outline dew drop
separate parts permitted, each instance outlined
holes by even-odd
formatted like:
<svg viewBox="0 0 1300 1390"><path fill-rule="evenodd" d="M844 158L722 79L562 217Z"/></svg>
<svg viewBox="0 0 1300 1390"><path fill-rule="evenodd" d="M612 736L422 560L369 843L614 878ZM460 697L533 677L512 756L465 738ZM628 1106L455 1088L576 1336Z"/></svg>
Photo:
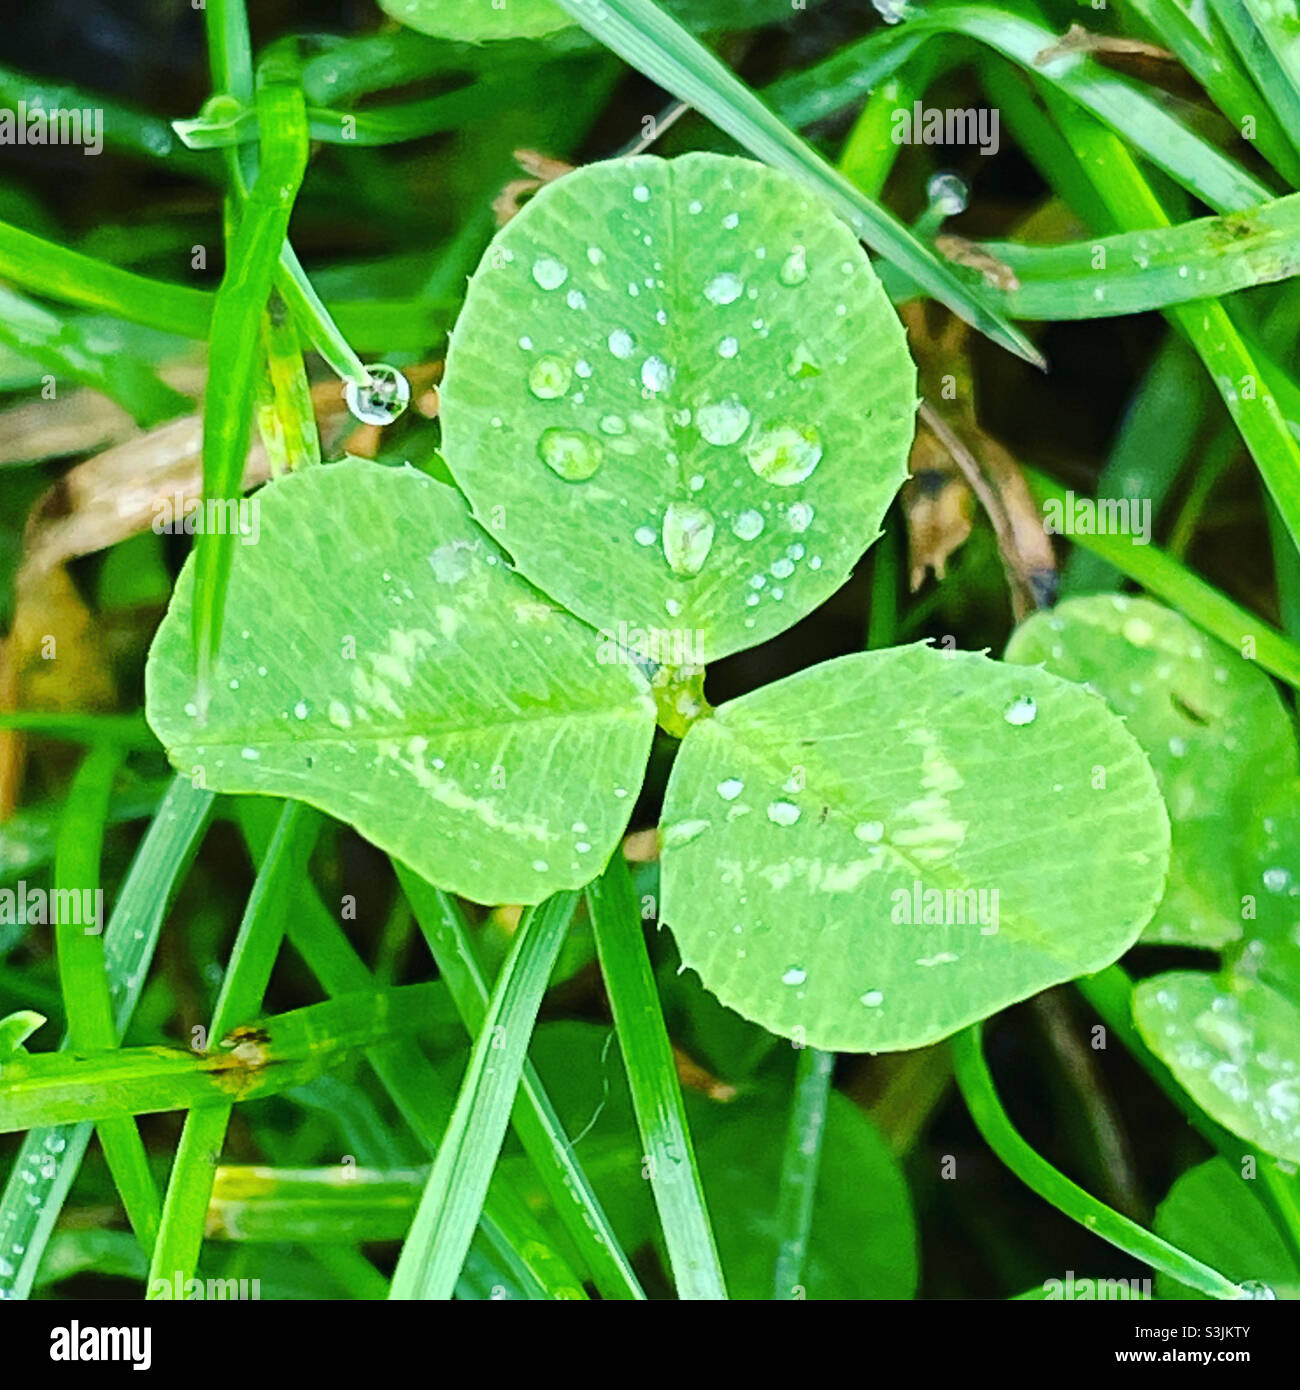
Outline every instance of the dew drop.
<svg viewBox="0 0 1300 1390"><path fill-rule="evenodd" d="M808 977L808 972L800 966L790 966L782 976L782 984L793 987L804 984Z"/></svg>
<svg viewBox="0 0 1300 1390"><path fill-rule="evenodd" d="M711 303L717 306L724 306L734 302L743 294L744 284L739 276L731 272L723 272L710 279L704 290L705 298Z"/></svg>
<svg viewBox="0 0 1300 1390"><path fill-rule="evenodd" d="M743 783L740 779L732 778L726 778L717 785L718 796L729 802L734 800L743 790Z"/></svg>
<svg viewBox="0 0 1300 1390"><path fill-rule="evenodd" d="M1031 696L1019 696L1008 705L1004 712L1004 721L1013 726L1023 726L1033 723L1037 714L1037 707L1036 702Z"/></svg>
<svg viewBox="0 0 1300 1390"><path fill-rule="evenodd" d="M860 823L855 826L853 832L855 838L865 843L877 843L883 838L884 827L882 822L873 820Z"/></svg>
<svg viewBox="0 0 1300 1390"><path fill-rule="evenodd" d="M732 359L738 354L739 348L738 340L732 336L727 336L720 340L717 350L719 356L725 359Z"/></svg>
<svg viewBox="0 0 1300 1390"><path fill-rule="evenodd" d="M640 203L648 203L650 199L650 190L645 184L637 184L632 191L632 195L635 200Z"/></svg>
<svg viewBox="0 0 1300 1390"><path fill-rule="evenodd" d="M777 825L786 826L792 825L800 818L800 810L798 806L791 802L784 800L778 800L770 803L767 809L767 813L770 820Z"/></svg>
<svg viewBox="0 0 1300 1390"><path fill-rule="evenodd" d="M621 416L614 414L606 414L600 419L598 427L601 432L609 436L618 437L627 433L627 423Z"/></svg>
<svg viewBox="0 0 1300 1390"><path fill-rule="evenodd" d="M563 428L552 428L543 432L539 439L538 452L542 460L560 477L568 481L582 481L591 477L600 466L603 455L602 447L596 439L583 431Z"/></svg>
<svg viewBox="0 0 1300 1390"><path fill-rule="evenodd" d="M650 356L643 363L640 374L643 387L651 393L658 393L666 389L671 379L672 370L664 360L657 356Z"/></svg>
<svg viewBox="0 0 1300 1390"><path fill-rule="evenodd" d="M630 358L635 349L635 340L631 334L623 329L616 329L609 334L608 345L611 352L616 358L625 359Z"/></svg>
<svg viewBox="0 0 1300 1390"><path fill-rule="evenodd" d="M696 413L696 423L702 437L713 446L726 446L736 443L749 427L751 419L749 410L735 397L728 398L701 406Z"/></svg>
<svg viewBox="0 0 1300 1390"><path fill-rule="evenodd" d="M799 380L811 378L820 375L821 367L814 355L811 346L802 340L792 351L786 365L786 373L792 379Z"/></svg>
<svg viewBox="0 0 1300 1390"><path fill-rule="evenodd" d="M698 574L707 560L715 534L715 520L707 509L695 503L673 501L668 507L664 517L662 535L665 558L674 573L688 577Z"/></svg>
<svg viewBox="0 0 1300 1390"><path fill-rule="evenodd" d="M861 1003L865 1006L874 1008L881 1005L884 997L883 992L877 989L866 991L861 997Z"/></svg>
<svg viewBox="0 0 1300 1390"><path fill-rule="evenodd" d="M780 282L787 287L795 287L804 283L808 277L808 272L805 247L797 244L786 258L779 271Z"/></svg>
<svg viewBox="0 0 1300 1390"><path fill-rule="evenodd" d="M803 481L813 473L823 456L823 447L820 435L815 427L780 423L760 433L745 446L745 454L751 468L759 478L779 486L790 486Z"/></svg>
<svg viewBox="0 0 1300 1390"><path fill-rule="evenodd" d="M732 522L733 533L741 540L752 540L758 537L764 529L764 520L760 512L754 509L748 509L739 513Z"/></svg>
<svg viewBox="0 0 1300 1390"><path fill-rule="evenodd" d="M531 394L538 399L549 400L561 398L567 393L572 379L572 370L568 363L555 356L546 356L536 361L529 374L528 381Z"/></svg>
<svg viewBox="0 0 1300 1390"><path fill-rule="evenodd" d="M537 259L532 266L532 276L537 285L544 290L552 291L561 287L568 278L568 267L554 257L546 256Z"/></svg>
<svg viewBox="0 0 1300 1390"><path fill-rule="evenodd" d="M634 533L634 539L638 544L646 547L654 545L658 538L654 529L648 526L640 526Z"/></svg>
<svg viewBox="0 0 1300 1390"><path fill-rule="evenodd" d="M786 517L787 523L792 531L802 534L808 530L814 515L814 508L806 502L798 501L791 504L787 510Z"/></svg>

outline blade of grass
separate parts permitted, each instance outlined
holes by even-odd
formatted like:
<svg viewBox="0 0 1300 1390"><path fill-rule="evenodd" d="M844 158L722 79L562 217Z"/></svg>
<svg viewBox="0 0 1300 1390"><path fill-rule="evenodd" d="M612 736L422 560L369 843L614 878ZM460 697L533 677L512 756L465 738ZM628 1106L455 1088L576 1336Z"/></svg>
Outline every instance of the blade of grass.
<svg viewBox="0 0 1300 1390"><path fill-rule="evenodd" d="M267 303L297 190L305 171L307 155L306 119L300 88L267 79L256 93L263 139L259 173L242 205L237 231L227 240L226 269L215 301L209 345L210 366L204 404L203 469L205 498L233 498L239 495L251 428L255 377L260 362L259 323ZM235 536L212 530L197 537L194 614L194 631L200 719L205 715L221 632L224 602Z"/></svg>
<svg viewBox="0 0 1300 1390"><path fill-rule="evenodd" d="M1266 159L1294 185L1300 184L1300 162L1285 132L1261 98L1258 90L1236 61L1228 45L1221 43L1219 34L1208 35L1178 0L1119 0L1120 9L1129 9L1139 15L1158 42L1174 52L1182 64L1204 88L1216 106L1228 117L1239 132L1245 130L1248 117L1255 125L1254 141Z"/></svg>
<svg viewBox="0 0 1300 1390"><path fill-rule="evenodd" d="M499 975L472 1051L457 1101L393 1276L389 1299L449 1300L460 1275L508 1125L537 1013L576 904L576 895L565 891L524 914Z"/></svg>
<svg viewBox="0 0 1300 1390"><path fill-rule="evenodd" d="M626 861L619 850L601 877L586 889L599 960L624 1061L651 1182L679 1298L691 1300L723 1300L727 1295L686 1118L681 1089L644 938L638 901Z"/></svg>
<svg viewBox="0 0 1300 1390"><path fill-rule="evenodd" d="M800 1298L835 1059L834 1054L805 1046L798 1053L793 1101L782 1166L776 1218L778 1246L773 1277L773 1300L782 1301Z"/></svg>
<svg viewBox="0 0 1300 1390"><path fill-rule="evenodd" d="M952 1040L955 1075L964 1100L977 1128L994 1153L1025 1185L1063 1213L1120 1250L1213 1299L1246 1300L1250 1293L1208 1266L1106 1206L1072 1182L1034 1151L1015 1129L1000 1102L982 1050L982 1024L959 1032Z"/></svg>
<svg viewBox="0 0 1300 1390"><path fill-rule="evenodd" d="M479 1233L520 1286L542 1289L550 1298L585 1298L578 1278L553 1248L544 1230L515 1192L494 1177L484 1204ZM402 1116L430 1155L435 1155L453 1108L453 1098L446 1093L441 1077L415 1042L398 1040L367 1049L365 1055ZM288 938L327 993L333 995L375 989L376 981L334 917L328 912L312 884L303 884L288 925ZM275 830L267 821L268 806L261 797L241 804L239 818L253 861L261 867Z"/></svg>
<svg viewBox="0 0 1300 1390"><path fill-rule="evenodd" d="M256 1016L283 938L291 895L306 872L307 861L322 823L321 814L299 802L285 804L271 847L251 891L223 979L208 1036L213 1042L221 1040L234 1025ZM215 1165L233 1104L225 1103L190 1112L186 1119L163 1206L162 1221L150 1268L149 1281L192 1278L197 1263Z"/></svg>
<svg viewBox="0 0 1300 1390"><path fill-rule="evenodd" d="M651 0L557 0L590 34L640 72L700 112L756 156L807 184L874 250L895 263L931 295L1001 346L1039 366L1043 359L1025 337L991 308L985 294L968 288L892 214L868 198L808 145L688 31Z"/></svg>
<svg viewBox="0 0 1300 1390"><path fill-rule="evenodd" d="M1257 85L1283 132L1288 135L1293 152L1300 152L1300 63L1296 56L1300 40L1300 20L1293 3L1260 4L1260 0L1209 0L1209 8Z"/></svg>
<svg viewBox="0 0 1300 1390"><path fill-rule="evenodd" d="M990 288L1008 316L1023 320L1076 320L1126 315L1224 295L1300 275L1300 193L1258 205L1246 212L1049 246L1034 246L1004 241L970 243L972 249L998 262L1015 276L1015 289ZM883 267L882 280L896 302L919 292L895 267ZM973 281L984 278L979 270L960 266L956 273Z"/></svg>
<svg viewBox="0 0 1300 1390"><path fill-rule="evenodd" d="M261 1026L271 1037L230 1051L221 1041L229 1033L213 1033L207 1053L173 1047L157 1046L23 1054L5 1066L5 1085L0 1095L0 1132L12 1132L41 1125L69 1124L184 1109L193 1117L205 1109L228 1115L233 1103L282 1093L321 1074L359 1050L426 1027L438 997L434 985L424 984L338 996L328 1001L259 1020L257 1013L242 1013L240 1023Z"/></svg>
<svg viewBox="0 0 1300 1390"><path fill-rule="evenodd" d="M97 918L87 924L85 910L69 912L66 905L83 900L83 895L102 903L100 880L102 843L112 783L124 757L120 749L109 745L93 749L82 762L70 788L56 846L53 880L56 903L62 904L54 928L59 979L67 1021L69 1049L79 1054L115 1046L116 1036L102 936L105 924ZM151 1251L157 1232L160 1213L159 1197L139 1131L132 1118L106 1119L98 1125L99 1143L133 1230L145 1254ZM7 1074L5 1091L9 1094L14 1081ZM64 1061L68 1053L45 1054Z"/></svg>
<svg viewBox="0 0 1300 1390"><path fill-rule="evenodd" d="M120 1041L137 1005L170 898L184 876L211 814L213 794L195 790L187 778L175 777L132 862L104 936L104 950L114 1008L116 1038ZM90 1122L31 1130L24 1138L0 1202L0 1249L22 1252L0 1268L0 1297L26 1298L93 1131Z"/></svg>
<svg viewBox="0 0 1300 1390"><path fill-rule="evenodd" d="M511 1125L537 1171L552 1205L585 1261L595 1284L604 1297L614 1299L643 1299L645 1295L592 1186L572 1153L570 1142L533 1066L525 1059ZM476 957L470 929L453 897L431 886L399 861L393 861L393 868L471 1040L481 1031L490 997L487 981Z"/></svg>
<svg viewBox="0 0 1300 1390"><path fill-rule="evenodd" d="M1295 542L1300 546L1300 442L1289 428L1271 388L1273 379L1238 329L1227 307L1214 299L1169 307L1167 315L1192 344L1237 426ZM1046 102L1074 149L1086 155L1085 163L1101 197L1122 227L1137 228L1168 225L1164 208L1119 140L1068 102L1048 92Z"/></svg>

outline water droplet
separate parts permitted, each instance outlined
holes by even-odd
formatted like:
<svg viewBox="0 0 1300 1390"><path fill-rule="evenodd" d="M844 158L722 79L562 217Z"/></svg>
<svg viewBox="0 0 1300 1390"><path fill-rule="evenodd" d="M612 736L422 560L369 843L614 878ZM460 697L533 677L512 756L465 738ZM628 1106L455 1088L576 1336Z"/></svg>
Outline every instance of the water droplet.
<svg viewBox="0 0 1300 1390"><path fill-rule="evenodd" d="M774 578L783 579L789 578L794 572L795 567L792 561L787 558L780 558L771 565L771 572Z"/></svg>
<svg viewBox="0 0 1300 1390"><path fill-rule="evenodd" d="M956 216L966 209L969 193L966 183L958 175L951 173L935 173L927 182L927 197L931 209L945 216Z"/></svg>
<svg viewBox="0 0 1300 1390"><path fill-rule="evenodd" d="M877 843L883 838L884 827L882 822L873 820L860 823L855 825L853 833L856 838L865 843Z"/></svg>
<svg viewBox="0 0 1300 1390"><path fill-rule="evenodd" d="M583 431L563 428L552 428L543 432L538 443L539 457L560 477L569 481L581 481L590 478L600 466L604 454L598 440Z"/></svg>
<svg viewBox="0 0 1300 1390"><path fill-rule="evenodd" d="M626 359L630 357L636 348L635 340L631 334L623 329L616 329L610 333L608 340L609 349L614 356L620 359Z"/></svg>
<svg viewBox="0 0 1300 1390"><path fill-rule="evenodd" d="M1276 893L1284 892L1290 885L1292 876L1289 870L1284 867L1273 867L1265 870L1262 876L1264 885L1268 891Z"/></svg>
<svg viewBox="0 0 1300 1390"><path fill-rule="evenodd" d="M1146 647L1154 637L1154 630L1151 624L1143 619L1135 617L1127 620L1123 625L1122 632L1125 639L1135 646Z"/></svg>
<svg viewBox="0 0 1300 1390"><path fill-rule="evenodd" d="M648 526L640 526L634 533L634 538L639 545L646 546L651 546L655 544L658 538L654 529Z"/></svg>
<svg viewBox="0 0 1300 1390"><path fill-rule="evenodd" d="M800 534L806 532L811 523L814 516L814 509L808 502L798 501L791 504L787 510L786 517L787 523L792 531Z"/></svg>
<svg viewBox="0 0 1300 1390"><path fill-rule="evenodd" d="M301 700L295 704L293 711L295 717L300 720L304 720L308 717L309 707L305 701Z"/></svg>
<svg viewBox="0 0 1300 1390"><path fill-rule="evenodd" d="M726 778L717 785L718 796L727 801L733 801L743 790L743 782L736 778Z"/></svg>
<svg viewBox="0 0 1300 1390"><path fill-rule="evenodd" d="M689 577L698 574L703 567L711 549L715 533L715 520L706 508L694 503L673 501L668 507L664 517L662 534L664 554L673 573Z"/></svg>
<svg viewBox="0 0 1300 1390"><path fill-rule="evenodd" d="M560 399L567 393L572 379L572 369L568 363L555 356L547 356L538 360L531 369L528 379L529 388L534 397L544 400Z"/></svg>
<svg viewBox="0 0 1300 1390"><path fill-rule="evenodd" d="M861 997L861 1003L866 1006L874 1008L881 1005L884 997L883 992L877 989L873 989L864 993Z"/></svg>
<svg viewBox="0 0 1300 1390"><path fill-rule="evenodd" d="M806 982L809 973L805 969L799 966L790 966L782 976L782 983L788 986L799 986Z"/></svg>
<svg viewBox="0 0 1300 1390"><path fill-rule="evenodd" d="M723 306L735 302L744 292L744 283L739 276L731 272L723 272L712 278L705 287L704 292L706 299L714 305Z"/></svg>
<svg viewBox="0 0 1300 1390"><path fill-rule="evenodd" d="M696 413L696 423L702 437L709 443L716 446L726 446L736 443L749 427L751 419L749 410L734 396L718 401L700 406Z"/></svg>
<svg viewBox="0 0 1300 1390"><path fill-rule="evenodd" d="M806 250L802 245L796 245L784 261L779 272L780 283L788 287L795 287L804 283L808 277Z"/></svg>
<svg viewBox="0 0 1300 1390"><path fill-rule="evenodd" d="M344 384L344 398L348 409L353 416L364 423L383 426L397 419L407 407L411 394L410 382L398 369L387 364L377 363L365 368L370 379L367 384L348 379Z"/></svg>
<svg viewBox="0 0 1300 1390"><path fill-rule="evenodd" d="M736 228L739 224L740 219L737 213L733 212L726 215L722 220L722 225L725 229L732 230Z"/></svg>
<svg viewBox="0 0 1300 1390"><path fill-rule="evenodd" d="M649 188L643 184L637 184L632 191L632 195L635 200L640 203L645 203L649 202L651 194Z"/></svg>
<svg viewBox="0 0 1300 1390"><path fill-rule="evenodd" d="M533 870L539 873L544 873L549 869L549 865L547 861L540 859L532 861L532 866Z"/></svg>
<svg viewBox="0 0 1300 1390"><path fill-rule="evenodd" d="M586 297L581 290L575 288L570 290L566 296L566 303L571 309L580 310L587 308L587 301Z"/></svg>
<svg viewBox="0 0 1300 1390"><path fill-rule="evenodd" d="M777 800L770 803L767 809L767 813L770 820L777 825L786 826L793 825L800 817L800 808L793 803L786 800Z"/></svg>
<svg viewBox="0 0 1300 1390"><path fill-rule="evenodd" d="M658 393L666 389L672 377L672 370L664 360L657 356L649 356L643 364L640 372L643 388L652 393Z"/></svg>
<svg viewBox="0 0 1300 1390"><path fill-rule="evenodd" d="M754 473L766 481L781 486L790 486L803 481L816 469L823 455L822 441L815 427L780 423L760 433L745 446L745 455Z"/></svg>
<svg viewBox="0 0 1300 1390"><path fill-rule="evenodd" d="M1036 702L1032 697L1023 695L1014 700L1005 708L1003 719L1009 724L1015 726L1023 726L1033 723L1037 714L1037 707Z"/></svg>
<svg viewBox="0 0 1300 1390"><path fill-rule="evenodd" d="M1249 1300L1275 1300L1277 1296L1274 1290L1264 1281L1256 1280L1242 1281L1239 1285L1243 1298Z"/></svg>
<svg viewBox="0 0 1300 1390"><path fill-rule="evenodd" d="M739 342L735 337L729 336L720 340L717 351L719 356L725 359L731 359L735 357L739 350Z"/></svg>
<svg viewBox="0 0 1300 1390"><path fill-rule="evenodd" d="M568 267L554 257L545 256L537 259L532 268L532 277L539 287L547 291L552 291L562 286L568 280Z"/></svg>
<svg viewBox="0 0 1300 1390"><path fill-rule="evenodd" d="M606 414L600 419L598 427L602 433L614 437L623 436L627 431L627 423L622 417L615 414Z"/></svg>
<svg viewBox="0 0 1300 1390"><path fill-rule="evenodd" d="M752 540L758 537L764 529L764 520L760 512L752 508L738 513L732 523L732 530L737 537L742 540Z"/></svg>
<svg viewBox="0 0 1300 1390"><path fill-rule="evenodd" d="M693 819L669 825L662 831L661 838L663 845L668 848L681 847L694 841L710 827L709 821L702 819Z"/></svg>

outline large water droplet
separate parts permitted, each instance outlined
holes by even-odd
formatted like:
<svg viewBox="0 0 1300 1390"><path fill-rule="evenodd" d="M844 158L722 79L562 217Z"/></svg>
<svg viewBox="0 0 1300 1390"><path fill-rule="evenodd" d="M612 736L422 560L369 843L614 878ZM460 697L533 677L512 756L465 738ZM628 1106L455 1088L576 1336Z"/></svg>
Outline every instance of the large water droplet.
<svg viewBox="0 0 1300 1390"><path fill-rule="evenodd" d="M731 272L723 272L712 278L705 287L704 292L706 299L711 303L718 306L731 304L740 297L744 290L744 283L739 276Z"/></svg>
<svg viewBox="0 0 1300 1390"><path fill-rule="evenodd" d="M532 268L532 277L539 287L547 291L552 291L562 286L568 278L568 267L552 256L543 256L536 260Z"/></svg>
<svg viewBox="0 0 1300 1390"><path fill-rule="evenodd" d="M754 473L766 481L781 486L790 486L803 481L816 469L823 455L821 436L815 427L780 423L760 433L745 446L745 455Z"/></svg>
<svg viewBox="0 0 1300 1390"><path fill-rule="evenodd" d="M646 359L641 368L641 381L646 390L653 393L658 393L666 389L672 377L672 370L664 360L656 355Z"/></svg>
<svg viewBox="0 0 1300 1390"><path fill-rule="evenodd" d="M719 401L703 405L696 411L696 422L701 435L709 443L716 446L727 446L735 443L742 437L749 426L751 418L749 410L734 396Z"/></svg>
<svg viewBox="0 0 1300 1390"><path fill-rule="evenodd" d="M610 333L608 340L609 349L614 356L620 359L626 359L630 357L636 348L635 340L631 334L623 329L616 329Z"/></svg>
<svg viewBox="0 0 1300 1390"><path fill-rule="evenodd" d="M561 398L567 393L572 379L572 369L568 363L556 356L547 356L538 360L531 369L528 379L530 392L538 399L549 400Z"/></svg>
<svg viewBox="0 0 1300 1390"><path fill-rule="evenodd" d="M344 396L346 405L353 416L364 423L382 426L389 424L402 414L410 400L411 388L409 381L398 369L387 364L376 363L366 369L370 379L366 384L347 379L344 384Z"/></svg>
<svg viewBox="0 0 1300 1390"><path fill-rule="evenodd" d="M706 508L694 503L671 502L664 516L662 535L664 554L673 573L688 577L698 574L703 567L711 549L715 532L714 518Z"/></svg>
<svg viewBox="0 0 1300 1390"><path fill-rule="evenodd" d="M602 447L595 438L580 430L552 428L543 432L539 439L538 452L543 461L560 477L569 481L580 481L590 478L600 466L603 455Z"/></svg>
<svg viewBox="0 0 1300 1390"><path fill-rule="evenodd" d="M805 247L797 244L786 258L779 271L779 278L782 284L792 288L802 284L807 280L808 272Z"/></svg>

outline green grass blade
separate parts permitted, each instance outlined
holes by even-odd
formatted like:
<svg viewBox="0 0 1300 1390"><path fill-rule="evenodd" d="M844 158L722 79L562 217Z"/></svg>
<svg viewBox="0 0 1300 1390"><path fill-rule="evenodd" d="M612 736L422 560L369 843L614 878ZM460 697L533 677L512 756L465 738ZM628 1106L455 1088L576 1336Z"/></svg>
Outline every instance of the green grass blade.
<svg viewBox="0 0 1300 1390"><path fill-rule="evenodd" d="M647 950L634 886L622 852L616 852L604 874L586 889L598 953L628 1079L651 1181L679 1298L693 1300L722 1300L727 1295L686 1118L679 1081Z"/></svg>
<svg viewBox="0 0 1300 1390"><path fill-rule="evenodd" d="M585 1298L577 1276L553 1249L547 1235L520 1198L494 1176L485 1202L480 1230L498 1258L510 1269L517 1284L538 1288L551 1298ZM365 1055L400 1114L431 1155L435 1155L453 1108L453 1100L417 1043L399 1039L366 1049ZM376 989L376 981L337 920L328 912L312 885L304 884L296 897L288 928L288 938L327 993L337 995ZM253 859L260 866L273 839L273 829L266 821L268 806L260 797L241 806L240 819Z"/></svg>
<svg viewBox="0 0 1300 1390"><path fill-rule="evenodd" d="M1263 203L1249 211L1045 247L1002 241L973 243L977 250L1008 267L1019 283L1017 289L990 289L1010 317L1023 320L1076 320L1126 315L1226 295L1258 285L1287 279L1300 273L1300 193ZM894 299L905 298L910 287L893 267L882 267L882 279ZM961 269L957 272L973 281L982 278L977 270Z"/></svg>
<svg viewBox="0 0 1300 1390"><path fill-rule="evenodd" d="M67 905L103 892L100 883L102 841L113 780L124 758L121 749L105 745L90 752L80 766L69 792L57 842L53 880L57 903L64 904L54 928L59 976L67 1021L69 1048L78 1053L113 1047L117 1043L102 936L104 922L83 910L69 913ZM143 1249L149 1253L156 1237L160 1212L159 1198L139 1131L132 1118L107 1120L98 1125L100 1143L129 1220Z"/></svg>
<svg viewBox="0 0 1300 1390"><path fill-rule="evenodd" d="M255 392L254 379L261 361L258 326L267 303L296 194L305 171L308 142L302 92L290 84L267 81L258 90L258 108L263 136L259 173L242 206L238 228L227 244L226 268L214 307L209 344L209 373L204 404L203 470L205 498L233 498L239 494L250 435ZM197 537L196 557L194 637L199 684L200 718L204 711L220 639L225 592L236 537L213 530Z"/></svg>
<svg viewBox="0 0 1300 1390"><path fill-rule="evenodd" d="M1288 135L1293 150L1300 152L1300 19L1293 0L1277 0L1273 3L1263 3L1259 0L1209 0L1209 7L1254 80L1281 128Z"/></svg>
<svg viewBox="0 0 1300 1390"><path fill-rule="evenodd" d="M96 347L91 330L84 328L75 318L63 317L6 288L0 287L0 344L32 360L57 381L71 380L103 392L123 407L143 427L189 412L190 400L158 379L153 366L132 352L120 351L107 358Z"/></svg>
<svg viewBox="0 0 1300 1390"><path fill-rule="evenodd" d="M307 860L323 821L319 813L301 803L286 803L272 844L252 889L222 983L209 1032L210 1042L219 1042L232 1026L256 1016L282 941L292 893L306 872ZM161 1228L150 1268L150 1281L192 1277L197 1262L214 1169L213 1154L218 1151L233 1105L220 1102L207 1110L191 1112L186 1120L164 1202Z"/></svg>
<svg viewBox="0 0 1300 1390"><path fill-rule="evenodd" d="M596 1286L604 1298L643 1299L644 1293L595 1192L571 1150L568 1137L532 1065L525 1060L512 1125L538 1173L553 1206L587 1264ZM407 867L394 860L396 874L471 1039L481 1030L490 997L489 986L476 958L469 927L452 896L431 886Z"/></svg>
<svg viewBox="0 0 1300 1390"><path fill-rule="evenodd" d="M194 338L206 337L211 314L212 295L182 285L161 281L131 272L62 246L5 223L0 223L0 276L45 296L108 312L137 323Z"/></svg>
<svg viewBox="0 0 1300 1390"><path fill-rule="evenodd" d="M1002 1107L982 1052L982 1025L976 1025L957 1034L952 1042L956 1080L977 1128L995 1154L1026 1185L1053 1206L1117 1248L1213 1299L1239 1300L1251 1296L1231 1280L1096 1200L1038 1155L1017 1132Z"/></svg>
<svg viewBox="0 0 1300 1390"><path fill-rule="evenodd" d="M46 737L93 745L111 745L126 749L157 752L159 742L142 715L117 715L92 713L32 711L0 711L0 730L19 730L36 733Z"/></svg>
<svg viewBox="0 0 1300 1390"><path fill-rule="evenodd" d="M1214 299L1169 307L1168 314L1196 350L1240 432L1295 543L1300 546L1300 444L1279 407L1275 394L1277 372L1259 359L1224 304ZM1098 192L1122 226L1134 228L1166 226L1169 221L1160 202L1119 140L1070 104L1049 93L1048 104L1075 150L1087 153Z"/></svg>
<svg viewBox="0 0 1300 1390"><path fill-rule="evenodd" d="M206 1053L176 1047L156 1046L24 1054L5 1065L5 1086L0 1095L0 1132L185 1109L229 1111L234 1102L279 1094L323 1074L357 1051L428 1027L429 1014L439 1000L435 986L424 984L338 996L325 1002L261 1020L255 1012L242 1016L240 1023L262 1027L271 1037L240 1052L222 1044L225 1033L212 1033Z"/></svg>
<svg viewBox="0 0 1300 1390"><path fill-rule="evenodd" d="M414 1220L397 1262L389 1298L449 1300L460 1274L503 1141L541 1000L573 913L577 895L565 891L524 914L499 976L472 1051L460 1093Z"/></svg>
<svg viewBox="0 0 1300 1390"><path fill-rule="evenodd" d="M797 1298L801 1290L835 1059L834 1054L805 1046L798 1055L793 1102L782 1167L777 1212L778 1245L773 1278L773 1300L782 1301Z"/></svg>
<svg viewBox="0 0 1300 1390"><path fill-rule="evenodd" d="M957 315L1013 353L1041 366L1042 358L1025 337L990 307L986 296L967 287L893 215L869 199L796 134L708 50L651 0L557 0L586 30L639 71L699 111L758 158L793 175L815 190L870 248L890 260Z"/></svg>
<svg viewBox="0 0 1300 1390"><path fill-rule="evenodd" d="M209 819L213 796L193 789L187 778L175 777L132 863L104 936L104 950L113 1004L117 1040L121 1039L138 1002L171 894L183 877ZM90 1122L35 1129L25 1137L0 1201L0 1249L22 1251L0 1267L0 1297L26 1298L93 1131Z"/></svg>
<svg viewBox="0 0 1300 1390"><path fill-rule="evenodd" d="M1255 123L1254 142L1263 154L1293 185L1300 184L1300 161L1284 129L1260 99L1260 93L1236 61L1228 46L1219 41L1219 34L1206 34L1179 0L1120 0L1120 9L1130 9L1139 15L1158 42L1173 51L1187 71L1192 74L1238 131L1245 130L1247 117Z"/></svg>

